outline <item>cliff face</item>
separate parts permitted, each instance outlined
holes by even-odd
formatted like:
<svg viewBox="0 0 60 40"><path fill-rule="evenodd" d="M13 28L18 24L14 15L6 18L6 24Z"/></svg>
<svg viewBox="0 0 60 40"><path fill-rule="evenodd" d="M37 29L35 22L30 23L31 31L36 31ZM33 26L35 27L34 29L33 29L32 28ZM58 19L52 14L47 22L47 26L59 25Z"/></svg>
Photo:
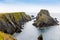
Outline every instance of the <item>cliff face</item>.
<svg viewBox="0 0 60 40"><path fill-rule="evenodd" d="M48 11L49 10L44 10L42 9L38 14L34 23L33 24L34 26L39 27L45 27L55 25L59 24L58 23L58 22L56 18L55 19L51 17Z"/></svg>
<svg viewBox="0 0 60 40"><path fill-rule="evenodd" d="M15 38L10 35L0 31L0 40L17 40Z"/></svg>
<svg viewBox="0 0 60 40"><path fill-rule="evenodd" d="M0 17L0 31L2 31L9 34L12 34L16 32L18 33L21 32L22 26L24 23L31 20L30 16L25 14L25 12L16 12L12 13L4 13L2 14L1 12Z"/></svg>

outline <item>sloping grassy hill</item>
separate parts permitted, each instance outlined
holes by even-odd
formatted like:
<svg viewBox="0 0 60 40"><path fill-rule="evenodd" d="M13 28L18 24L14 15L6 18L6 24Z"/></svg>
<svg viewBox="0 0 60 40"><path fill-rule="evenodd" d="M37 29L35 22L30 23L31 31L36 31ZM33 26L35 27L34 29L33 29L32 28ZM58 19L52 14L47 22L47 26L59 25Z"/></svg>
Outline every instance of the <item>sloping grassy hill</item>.
<svg viewBox="0 0 60 40"><path fill-rule="evenodd" d="M0 40L17 40L15 38L10 35L0 31Z"/></svg>

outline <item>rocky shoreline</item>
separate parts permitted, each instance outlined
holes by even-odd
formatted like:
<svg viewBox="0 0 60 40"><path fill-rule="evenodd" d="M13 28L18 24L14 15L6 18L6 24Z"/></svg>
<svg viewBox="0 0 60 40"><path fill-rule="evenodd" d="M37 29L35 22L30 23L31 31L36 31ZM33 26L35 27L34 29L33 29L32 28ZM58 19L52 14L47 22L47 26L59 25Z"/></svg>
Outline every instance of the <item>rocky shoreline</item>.
<svg viewBox="0 0 60 40"><path fill-rule="evenodd" d="M23 31L21 29L23 29L23 26L26 22L33 20L33 19L36 19L33 24L35 26L41 28L41 27L48 27L48 26L58 25L58 21L57 18L54 18L50 16L50 14L48 10L45 10L45 9L41 9L41 11L37 15L35 18L33 14L31 17L24 12L2 13L0 14L0 38L1 40L4 40L4 38L5 38L5 40L16 40L14 37L10 36L13 35L14 33L19 33ZM38 37L38 40L43 40L43 36L41 35ZM8 36L5 38L5 36ZM5 35L5 36L2 35ZM2 37L4 37L2 38ZM1 37L2 36L2 37ZM7 37L8 37L8 38ZM7 38L7 39L6 38Z"/></svg>
<svg viewBox="0 0 60 40"><path fill-rule="evenodd" d="M28 15L24 12L15 12L13 13L4 13L2 14L1 12L0 17L0 31L4 31L2 32L9 34L14 34L16 31L16 33L20 33L21 31L22 28L23 30L22 25L25 25L23 24L31 20L30 16Z"/></svg>

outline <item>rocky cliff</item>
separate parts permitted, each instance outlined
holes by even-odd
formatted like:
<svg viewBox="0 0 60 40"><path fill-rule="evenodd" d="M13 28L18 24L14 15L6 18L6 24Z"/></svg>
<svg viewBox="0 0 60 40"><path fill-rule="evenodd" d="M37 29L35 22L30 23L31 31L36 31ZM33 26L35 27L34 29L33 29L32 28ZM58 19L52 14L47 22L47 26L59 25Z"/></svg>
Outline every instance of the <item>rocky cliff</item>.
<svg viewBox="0 0 60 40"><path fill-rule="evenodd" d="M15 12L11 13L0 13L0 31L2 31L9 34L12 34L16 32L17 33L21 32L22 26L23 24L31 20L30 16L26 14L24 13L26 12Z"/></svg>
<svg viewBox="0 0 60 40"><path fill-rule="evenodd" d="M44 9L42 9L38 14L35 21L34 21L33 25L37 27L46 27L56 25L58 24L58 22L56 18L55 19L51 17L49 11Z"/></svg>

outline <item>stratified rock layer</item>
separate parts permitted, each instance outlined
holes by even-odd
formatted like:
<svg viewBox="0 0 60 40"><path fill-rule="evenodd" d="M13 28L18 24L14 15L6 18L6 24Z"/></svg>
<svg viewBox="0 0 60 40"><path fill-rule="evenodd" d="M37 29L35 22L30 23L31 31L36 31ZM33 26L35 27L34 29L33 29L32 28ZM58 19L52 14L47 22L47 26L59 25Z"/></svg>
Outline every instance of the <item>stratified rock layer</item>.
<svg viewBox="0 0 60 40"><path fill-rule="evenodd" d="M22 26L23 24L30 20L31 20L30 16L25 14L25 12L14 12L12 13L1 13L0 16L0 31L2 31L9 34L12 34L16 32L18 33L21 32Z"/></svg>
<svg viewBox="0 0 60 40"><path fill-rule="evenodd" d="M54 25L57 25L58 23L57 19L55 17L55 19L51 17L48 11L49 10L46 10L42 9L38 14L35 21L34 21L33 25L37 27L46 27Z"/></svg>

